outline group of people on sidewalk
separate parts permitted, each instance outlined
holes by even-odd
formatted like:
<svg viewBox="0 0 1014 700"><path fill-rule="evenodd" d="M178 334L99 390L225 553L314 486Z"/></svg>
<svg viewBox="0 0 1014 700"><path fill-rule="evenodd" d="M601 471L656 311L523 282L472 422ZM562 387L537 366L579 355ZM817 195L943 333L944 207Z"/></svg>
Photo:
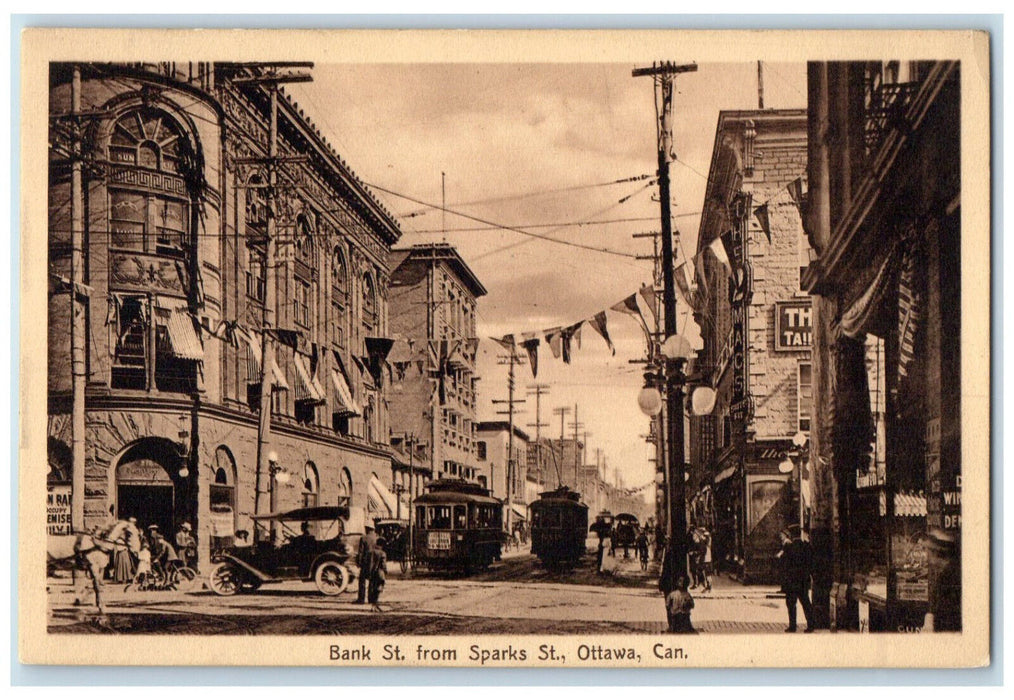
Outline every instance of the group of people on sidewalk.
<svg viewBox="0 0 1014 700"><path fill-rule="evenodd" d="M688 551L687 570L679 571L673 554L668 545L663 555L658 587L664 596L668 627L670 633L696 634L691 621L691 611L696 604L690 590L698 586L705 592L711 590L711 559L710 534L702 528L691 528L687 535ZM801 537L795 538L787 531L781 531L780 538L782 547L777 557L781 588L785 596L789 622L785 632L797 632L797 605L802 606L807 625L805 632L812 632L814 628L812 605L809 596L810 580L813 566L811 545ZM694 578L691 587L688 574Z"/></svg>
<svg viewBox="0 0 1014 700"><path fill-rule="evenodd" d="M107 575L114 583L141 583L154 575L165 576L170 566L175 563L197 569L197 547L190 522L182 522L174 537L175 546L163 536L157 524L151 524L141 534L141 543L139 552L134 556L125 545L116 545ZM129 518L130 522L136 524L136 518Z"/></svg>

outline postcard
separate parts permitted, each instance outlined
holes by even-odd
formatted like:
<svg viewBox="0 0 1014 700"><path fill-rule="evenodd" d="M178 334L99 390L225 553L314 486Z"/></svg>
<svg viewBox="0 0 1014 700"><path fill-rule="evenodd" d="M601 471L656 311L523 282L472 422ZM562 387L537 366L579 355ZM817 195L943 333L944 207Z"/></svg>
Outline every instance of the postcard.
<svg viewBox="0 0 1014 700"><path fill-rule="evenodd" d="M30 29L23 33L21 75L21 303L18 623L21 661L28 664L622 668L751 667L971 667L990 663L990 190L989 35L972 31L443 31Z"/></svg>

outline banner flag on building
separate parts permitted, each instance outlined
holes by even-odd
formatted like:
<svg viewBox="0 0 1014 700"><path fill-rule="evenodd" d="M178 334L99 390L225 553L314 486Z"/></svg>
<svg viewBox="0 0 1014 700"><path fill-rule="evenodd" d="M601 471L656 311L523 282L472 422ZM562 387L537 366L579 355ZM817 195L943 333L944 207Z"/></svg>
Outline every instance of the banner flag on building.
<svg viewBox="0 0 1014 700"><path fill-rule="evenodd" d="M586 322L603 337L612 353L614 356L616 353L615 347L609 336L607 328L607 319L605 311L600 311L593 317Z"/></svg>
<svg viewBox="0 0 1014 700"><path fill-rule="evenodd" d="M652 285L645 284L640 288L639 293L646 303L646 305L653 319L653 322L657 321L655 306L656 306L656 296L654 288Z"/></svg>
<svg viewBox="0 0 1014 700"><path fill-rule="evenodd" d="M695 299L692 293L691 283L687 269L687 263L685 262L677 267L674 272L674 276L677 290L687 305L696 310Z"/></svg>
<svg viewBox="0 0 1014 700"><path fill-rule="evenodd" d="M538 361L538 348L540 341L538 337L533 334L525 333L525 339L521 343L522 348L524 348L528 356L533 378L537 377Z"/></svg>
<svg viewBox="0 0 1014 700"><path fill-rule="evenodd" d="M732 268L725 243L722 235L712 240L708 247L726 270L727 274L731 276L732 272Z"/></svg>
<svg viewBox="0 0 1014 700"><path fill-rule="evenodd" d="M770 245L772 243L768 203L766 202L755 208L753 213L766 236Z"/></svg>
<svg viewBox="0 0 1014 700"><path fill-rule="evenodd" d="M787 185L787 190L797 208L801 211L804 199L803 190L803 181L802 177L798 177Z"/></svg>

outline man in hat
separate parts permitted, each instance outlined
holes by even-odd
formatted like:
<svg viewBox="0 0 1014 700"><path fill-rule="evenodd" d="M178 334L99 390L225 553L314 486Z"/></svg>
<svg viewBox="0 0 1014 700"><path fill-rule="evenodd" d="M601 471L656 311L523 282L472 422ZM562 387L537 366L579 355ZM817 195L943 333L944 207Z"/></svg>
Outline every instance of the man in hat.
<svg viewBox="0 0 1014 700"><path fill-rule="evenodd" d="M355 563L359 567L358 592L356 603L363 604L367 603L368 574L372 569L373 559L377 541L374 523L366 523L365 528L365 534L360 538Z"/></svg>
<svg viewBox="0 0 1014 700"><path fill-rule="evenodd" d="M788 530L784 530L779 533L782 545L782 549L778 555L782 586L788 611L789 625L785 631L790 633L796 632L797 602L802 606L807 624L806 632L813 632L812 606L809 597L809 579L812 572L812 553L809 543L799 539L794 539Z"/></svg>
<svg viewBox="0 0 1014 700"><path fill-rule="evenodd" d="M178 559L177 555L171 544L162 536L157 525L151 525L148 529L149 533L152 569L163 576L167 575L169 562Z"/></svg>
<svg viewBox="0 0 1014 700"><path fill-rule="evenodd" d="M192 533L192 529L189 522L183 522L175 535L176 549L182 559L187 566L193 568L195 564L197 554L196 541Z"/></svg>

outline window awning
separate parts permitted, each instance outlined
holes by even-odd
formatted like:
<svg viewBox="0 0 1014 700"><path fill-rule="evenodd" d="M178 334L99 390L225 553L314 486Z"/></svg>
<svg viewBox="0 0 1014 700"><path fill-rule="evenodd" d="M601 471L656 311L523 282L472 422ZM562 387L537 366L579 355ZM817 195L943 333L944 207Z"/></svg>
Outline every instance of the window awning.
<svg viewBox="0 0 1014 700"><path fill-rule="evenodd" d="M320 404L325 403L326 399L322 391L319 390L319 386L312 378L306 363L307 358L302 355L295 353L293 357L296 370L295 400L316 404Z"/></svg>
<svg viewBox="0 0 1014 700"><path fill-rule="evenodd" d="M337 371L333 369L330 371L332 383L335 389L337 402L335 413L352 416L358 416L362 414L362 410L354 400L344 376Z"/></svg>
<svg viewBox="0 0 1014 700"><path fill-rule="evenodd" d="M260 373L261 361L261 334L251 331L246 334L248 349L247 355L248 361L248 384L258 384L261 379ZM273 380L273 390L289 390L289 386L283 373L277 363L276 357L272 356L271 361L271 369Z"/></svg>
<svg viewBox="0 0 1014 700"><path fill-rule="evenodd" d="M369 487L369 508L371 512L376 513L380 516L389 518L396 517L398 509L397 500L395 496L386 486L386 485L375 476L371 476Z"/></svg>
<svg viewBox="0 0 1014 700"><path fill-rule="evenodd" d="M171 353L181 359L203 361L203 344L185 300L167 297L156 297L156 310L157 323L166 327Z"/></svg>
<svg viewBox="0 0 1014 700"><path fill-rule="evenodd" d="M527 510L525 507L515 503L511 503L511 509L514 513L516 515L522 519L527 519Z"/></svg>
<svg viewBox="0 0 1014 700"><path fill-rule="evenodd" d="M894 247L885 258L881 264L876 275L864 292L842 315L838 327L841 334L851 338L857 338L868 331L872 320L878 313L885 299L895 272L900 262L898 248Z"/></svg>

